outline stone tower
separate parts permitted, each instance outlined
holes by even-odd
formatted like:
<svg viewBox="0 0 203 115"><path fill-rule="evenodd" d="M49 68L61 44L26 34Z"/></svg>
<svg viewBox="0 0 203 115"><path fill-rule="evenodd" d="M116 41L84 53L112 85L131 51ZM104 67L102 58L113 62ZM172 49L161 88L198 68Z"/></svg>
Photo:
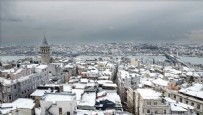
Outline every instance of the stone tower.
<svg viewBox="0 0 203 115"><path fill-rule="evenodd" d="M41 46L40 47L41 61L40 59L42 65L43 64L49 64L50 62L50 58L51 60L50 55L50 47L47 41L45 35Z"/></svg>

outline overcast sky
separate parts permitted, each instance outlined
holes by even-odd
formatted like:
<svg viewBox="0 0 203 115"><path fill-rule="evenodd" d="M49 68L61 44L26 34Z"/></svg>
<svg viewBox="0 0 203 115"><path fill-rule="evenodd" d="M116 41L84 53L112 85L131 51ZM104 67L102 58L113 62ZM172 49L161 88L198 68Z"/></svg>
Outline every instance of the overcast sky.
<svg viewBox="0 0 203 115"><path fill-rule="evenodd" d="M1 1L0 17L1 37L3 44L17 44L28 45L41 43L44 35L44 32L50 44L59 44L96 42L118 42L122 41L131 42L141 41L148 42L165 42L203 41L203 2L199 1L162 1L129 1L125 2L107 1L84 1L86 2L78 1L77 2L71 1L66 1L62 0L57 2L40 0L42 1L13 1Z"/></svg>

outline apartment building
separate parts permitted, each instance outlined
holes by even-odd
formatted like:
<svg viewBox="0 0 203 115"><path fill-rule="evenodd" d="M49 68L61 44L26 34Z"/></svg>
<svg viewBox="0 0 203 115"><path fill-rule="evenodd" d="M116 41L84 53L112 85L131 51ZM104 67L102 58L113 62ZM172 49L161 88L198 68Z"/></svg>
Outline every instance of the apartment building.
<svg viewBox="0 0 203 115"><path fill-rule="evenodd" d="M75 110L76 110L77 106L76 105L76 97L75 93L45 93L42 97L40 101L41 111L41 115L47 115L45 114L54 115L73 115Z"/></svg>
<svg viewBox="0 0 203 115"><path fill-rule="evenodd" d="M137 87L140 82L140 75L137 73L131 71L121 70L123 69L119 70L118 71L117 75L118 79L117 82L118 88L118 92L120 96L122 101L125 102L127 101L127 89L130 87Z"/></svg>
<svg viewBox="0 0 203 115"><path fill-rule="evenodd" d="M35 65L27 65L26 68L21 68L14 71L11 71L7 73L4 72L0 78L0 99L1 102L11 102L17 99L18 98L25 98L29 97L31 93L35 90L38 85L42 85L45 84L49 82L48 73L48 66L46 65L37 65L33 64ZM19 73L17 74L13 74L17 72ZM9 76L9 78L7 77L4 76ZM23 71L20 71L21 70Z"/></svg>
<svg viewBox="0 0 203 115"><path fill-rule="evenodd" d="M168 105L163 104L162 101L161 94L162 96L162 94L151 89L139 89L135 90L135 104L136 102L135 109L135 114L138 115L156 114L169 114L170 112L170 106Z"/></svg>
<svg viewBox="0 0 203 115"><path fill-rule="evenodd" d="M127 103L128 111L134 114L135 115L152 115L150 114L157 115L192 115L196 112L194 112L194 107L190 105L174 100L170 98L164 97L163 94L156 91L152 89L146 88L140 88L136 89L128 88L127 95Z"/></svg>
<svg viewBox="0 0 203 115"><path fill-rule="evenodd" d="M180 89L179 91L170 90L166 90L165 95L166 96L171 98L177 101L193 106L195 111L197 115L202 115L203 113L203 93L202 88L203 90L203 85L201 84L196 83L189 87Z"/></svg>

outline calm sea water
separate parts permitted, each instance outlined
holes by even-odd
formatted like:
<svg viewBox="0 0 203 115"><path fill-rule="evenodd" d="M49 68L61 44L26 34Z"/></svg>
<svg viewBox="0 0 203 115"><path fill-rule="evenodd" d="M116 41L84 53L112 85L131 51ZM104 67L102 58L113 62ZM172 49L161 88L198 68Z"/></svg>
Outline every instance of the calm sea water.
<svg viewBox="0 0 203 115"><path fill-rule="evenodd" d="M184 62L189 62L193 64L203 64L203 58L195 57L178 57ZM144 60L146 59L150 59L154 58L155 60L155 61L167 59L163 56L152 56L141 55L137 56L126 56L129 57L140 59L143 58ZM12 61L12 60L16 61L20 59L23 59L27 57L33 57L31 56L1 56L0 59L3 61ZM87 59L91 59L95 58L97 59L103 56L90 56L82 55L77 57L78 58L80 58L85 60ZM124 56L122 56L115 56L119 58L122 57ZM107 57L102 57L105 58L110 58L106 56Z"/></svg>
<svg viewBox="0 0 203 115"><path fill-rule="evenodd" d="M179 56L180 59L184 62L190 62L192 64L203 64L203 58L195 57L183 57ZM165 56L152 56L141 55L137 56L126 56L129 57L140 59L146 60L147 59L153 59L151 58L155 59L155 61L161 60L165 60L166 59ZM78 56L78 58L85 59L91 59L96 58L97 59L101 57L102 56L91 56L81 55L83 56ZM106 59L110 57L104 57L102 58L106 58ZM119 57L124 57L122 56L116 56Z"/></svg>
<svg viewBox="0 0 203 115"><path fill-rule="evenodd" d="M190 62L192 64L203 64L203 58L195 57L185 57L179 56L180 59L184 62ZM147 59L152 58L154 58L156 60L162 60L166 59L165 56L143 56L145 57L141 56L137 56L138 58L142 58L146 59L149 58Z"/></svg>

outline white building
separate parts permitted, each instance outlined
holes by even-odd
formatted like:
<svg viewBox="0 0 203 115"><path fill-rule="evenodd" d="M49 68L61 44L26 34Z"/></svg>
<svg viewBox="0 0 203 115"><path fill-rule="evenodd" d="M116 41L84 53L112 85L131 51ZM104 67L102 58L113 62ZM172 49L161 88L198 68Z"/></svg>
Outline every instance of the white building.
<svg viewBox="0 0 203 115"><path fill-rule="evenodd" d="M5 103L1 104L0 109L0 114L3 115L35 115L35 113L34 109L35 105L34 100L31 99L19 98L17 100L11 103Z"/></svg>
<svg viewBox="0 0 203 115"><path fill-rule="evenodd" d="M137 89L135 92L135 105L136 103L135 108L136 108L135 113L139 115L154 114L169 114L170 112L170 106L162 103L161 93L155 91L151 89Z"/></svg>
<svg viewBox="0 0 203 115"><path fill-rule="evenodd" d="M194 109L195 108L191 106L174 100L170 98L166 98L160 93L154 90L146 88L144 89L138 89L134 90L131 88L129 88L128 91L127 102L128 110L134 114L137 115L147 115L151 114L156 115L193 115L195 114Z"/></svg>
<svg viewBox="0 0 203 115"><path fill-rule="evenodd" d="M86 92L82 94L80 101L77 102L77 107L78 109L93 110L95 109L96 97L96 93L94 92Z"/></svg>
<svg viewBox="0 0 203 115"><path fill-rule="evenodd" d="M167 90L166 89L166 93L165 96L169 97L177 101L193 106L195 111L197 115L202 115L203 113L203 93L202 88L203 90L203 85L196 83L198 84L193 84L192 86L185 88L180 89L179 91Z"/></svg>
<svg viewBox="0 0 203 115"><path fill-rule="evenodd" d="M64 114L69 115L73 115L73 114L76 109L76 95L73 93L46 93L42 98L40 101L41 109L41 115L51 114L52 115L62 115Z"/></svg>
<svg viewBox="0 0 203 115"><path fill-rule="evenodd" d="M169 83L169 81L164 80L160 78L156 78L158 79L152 80L153 87L156 89L162 91L160 90L165 90L167 87Z"/></svg>
<svg viewBox="0 0 203 115"><path fill-rule="evenodd" d="M171 110L171 114L175 115L178 114L190 115L194 115L195 114L194 109L194 107L183 103L179 102L167 97L164 98L164 103L168 104L169 105L170 105Z"/></svg>
<svg viewBox="0 0 203 115"><path fill-rule="evenodd" d="M126 102L127 100L126 101L127 92L126 92L129 87L137 87L140 82L140 75L137 73L127 72L129 71L123 70L118 70L117 76L118 78L117 77L118 81L117 79L118 88L118 92L120 96L122 101Z"/></svg>
<svg viewBox="0 0 203 115"><path fill-rule="evenodd" d="M29 97L30 94L36 89L38 85L42 85L48 83L49 78L48 77L48 69L47 65L34 65L30 64L32 65L27 65L25 69L27 71L21 71L17 70L13 72L8 73L10 76L10 78L0 77L0 92L0 102L11 102L19 98ZM16 77L16 73L14 77L12 76L14 72L15 73L18 72L18 77ZM22 76L19 76L20 75Z"/></svg>

